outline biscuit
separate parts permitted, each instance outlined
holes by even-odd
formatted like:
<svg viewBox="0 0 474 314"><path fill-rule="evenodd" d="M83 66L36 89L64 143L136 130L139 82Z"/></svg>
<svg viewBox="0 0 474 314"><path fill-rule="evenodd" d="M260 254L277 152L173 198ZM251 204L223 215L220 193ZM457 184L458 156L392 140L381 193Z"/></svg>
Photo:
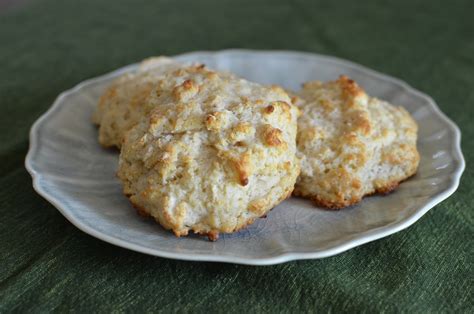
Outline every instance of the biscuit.
<svg viewBox="0 0 474 314"><path fill-rule="evenodd" d="M105 91L101 97L92 118L94 123L99 125L99 134L98 138L101 145L105 147L110 147L115 146L120 148L124 133L134 126L144 114L142 105L150 93L155 84L162 75L168 71L174 70L183 66L169 58L163 57L156 57L143 60L136 72L123 75L114 81Z"/></svg>
<svg viewBox="0 0 474 314"><path fill-rule="evenodd" d="M366 195L377 193L386 193L396 188L400 182L416 173L420 157L416 147L417 133L417 124L405 109L393 106L386 102L369 96L356 83L345 76L341 76L338 80L325 83L315 81L304 84L298 98L293 99L296 106L300 108L302 114L298 121L298 132L297 139L298 155L301 159L301 173L296 184L294 194L313 200L317 205L335 209L355 204Z"/></svg>
<svg viewBox="0 0 474 314"><path fill-rule="evenodd" d="M280 87L267 87L241 79L230 74L211 71L201 66L182 68L166 75L157 82L146 103L151 112L125 135L119 161L118 175L123 184L124 193L141 214L151 216L167 229L171 229L177 237L187 235L189 231L208 236L212 240L217 239L219 233L228 233L236 231L250 224L257 218L263 216L272 208L291 195L299 170L299 163L296 157L296 123L298 109L292 105L288 96Z"/></svg>

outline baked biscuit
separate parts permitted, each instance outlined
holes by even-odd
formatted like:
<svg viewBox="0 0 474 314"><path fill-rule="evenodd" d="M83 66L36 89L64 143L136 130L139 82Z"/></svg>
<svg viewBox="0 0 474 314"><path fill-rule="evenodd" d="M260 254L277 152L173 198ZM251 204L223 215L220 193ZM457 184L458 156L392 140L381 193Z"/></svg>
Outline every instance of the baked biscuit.
<svg viewBox="0 0 474 314"><path fill-rule="evenodd" d="M294 99L295 104L301 109L302 114L298 121L297 147L301 158L301 174L296 183L294 194L311 199L318 205L336 209L351 205L360 201L363 196L375 193L387 193L396 188L401 181L415 174L419 161L419 154L416 147L417 133L417 124L406 110L375 98L369 97L356 83L345 76L341 76L338 80L325 83L315 81L304 84L298 99Z"/></svg>
<svg viewBox="0 0 474 314"><path fill-rule="evenodd" d="M219 233L228 233L236 231L252 223L255 219L264 215L272 208L291 195L300 168L296 155L296 123L298 109L292 105L288 96L280 87L267 87L241 79L230 74L214 72L202 67L188 67L169 73L157 82L146 104L152 110L145 118L125 135L120 157L118 175L123 184L124 192L140 213L151 216L167 229L171 229L177 237L187 235L189 231L206 235L212 240L217 239Z"/></svg>
<svg viewBox="0 0 474 314"><path fill-rule="evenodd" d="M114 81L106 90L101 97L93 116L93 122L99 125L99 140L100 144L106 147L110 147L115 146L120 148L124 133L134 126L144 114L142 105L150 93L155 84L162 75L168 71L174 70L183 66L169 58L163 57L155 57L142 61L137 71L133 73L125 74Z"/></svg>

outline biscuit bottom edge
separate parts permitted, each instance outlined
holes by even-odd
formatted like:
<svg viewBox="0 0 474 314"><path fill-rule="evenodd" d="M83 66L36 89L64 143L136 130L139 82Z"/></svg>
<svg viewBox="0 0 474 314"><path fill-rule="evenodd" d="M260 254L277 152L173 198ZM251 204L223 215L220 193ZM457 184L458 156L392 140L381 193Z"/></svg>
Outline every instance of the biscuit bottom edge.
<svg viewBox="0 0 474 314"><path fill-rule="evenodd" d="M334 201L327 199L325 199L316 194L305 193L296 187L295 188L292 195L296 197L307 199L313 202L314 206L321 207L328 210L340 210L352 206L356 205L361 202L364 198L378 195L383 196L389 194L393 192L404 182L415 176L417 172L413 173L401 179L391 181L381 187L376 188L372 191L365 194L359 197L354 197L350 199L343 201Z"/></svg>
<svg viewBox="0 0 474 314"><path fill-rule="evenodd" d="M268 209L263 210L263 214L257 217L252 217L248 219L240 225L236 226L233 230L229 231L221 231L217 229L207 230L202 230L197 228L189 227L189 229L183 230L176 230L172 228L167 227L162 224L157 217L152 216L145 208L133 202L130 198L130 194L124 194L128 199L133 208L134 208L139 216L146 218L152 218L163 228L168 231L172 231L175 236L179 238L187 236L191 230L195 234L202 236L206 236L210 242L216 242L219 238L220 234L231 234L237 232L246 228L255 222L256 219L261 218L267 218L268 213L285 200L291 197L294 187L290 187L284 192L275 204L271 205Z"/></svg>

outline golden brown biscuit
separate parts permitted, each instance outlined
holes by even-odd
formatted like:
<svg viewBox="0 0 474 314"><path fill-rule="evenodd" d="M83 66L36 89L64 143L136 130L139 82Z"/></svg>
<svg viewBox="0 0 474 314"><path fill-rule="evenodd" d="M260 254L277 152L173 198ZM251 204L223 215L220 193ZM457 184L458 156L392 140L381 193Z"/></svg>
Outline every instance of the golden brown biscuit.
<svg viewBox="0 0 474 314"><path fill-rule="evenodd" d="M144 119L126 134L120 157L118 176L123 183L124 192L140 213L154 217L159 223L179 236L187 235L189 231L206 235L213 240L217 239L218 234L234 232L250 224L290 195L299 172L299 165L296 156L296 130L297 108L293 106L287 94L280 87L265 87L228 74L211 71L201 67L186 67L169 73L157 82L145 105L151 111Z"/></svg>
<svg viewBox="0 0 474 314"><path fill-rule="evenodd" d="M396 188L401 181L415 174L419 161L419 155L416 147L417 133L417 124L406 110L375 98L369 97L356 83L345 76L341 76L338 80L325 83L317 81L305 83L299 94L300 98L292 99L302 112L298 122L297 146L301 160L301 174L296 183L294 194L312 199L316 204L330 208L340 208L357 203L366 195L376 193L386 193Z"/></svg>

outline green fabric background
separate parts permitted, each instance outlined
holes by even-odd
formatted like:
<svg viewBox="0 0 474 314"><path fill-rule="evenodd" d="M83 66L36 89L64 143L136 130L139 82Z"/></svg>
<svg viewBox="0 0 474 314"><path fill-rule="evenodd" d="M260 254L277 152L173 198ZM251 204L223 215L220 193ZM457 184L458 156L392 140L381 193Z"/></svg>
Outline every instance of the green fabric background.
<svg viewBox="0 0 474 314"><path fill-rule="evenodd" d="M0 311L129 311L258 311L334 311L473 312L473 245L474 171L469 165L473 161L474 111L474 6L472 1L356 1L252 1L96 1L28 0L0 12ZM463 133L463 151L468 165L458 190L453 196L434 208L412 227L389 237L323 260L298 261L275 266L255 267L213 263L182 262L148 256L109 245L76 229L52 206L33 191L30 178L23 165L28 146L28 132L31 125L52 103L58 94L83 80L153 55L171 55L194 50L216 50L226 48L287 49L316 52L348 59L402 79L435 99L443 111L459 125Z"/></svg>

